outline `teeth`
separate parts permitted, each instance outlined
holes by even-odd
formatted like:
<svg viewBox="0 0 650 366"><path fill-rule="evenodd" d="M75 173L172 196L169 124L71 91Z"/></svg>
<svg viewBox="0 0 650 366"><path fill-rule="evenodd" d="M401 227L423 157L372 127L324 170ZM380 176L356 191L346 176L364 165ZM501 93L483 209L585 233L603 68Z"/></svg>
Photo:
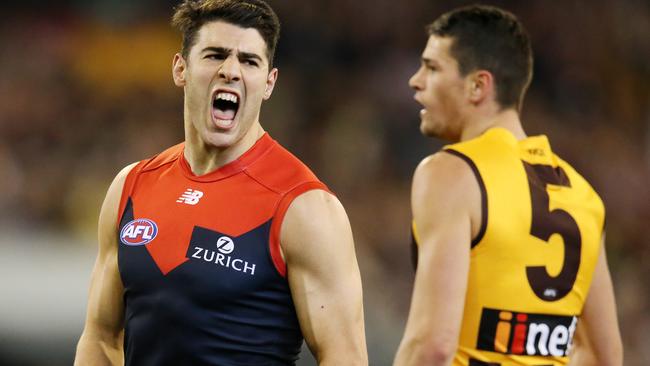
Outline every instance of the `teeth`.
<svg viewBox="0 0 650 366"><path fill-rule="evenodd" d="M234 94L225 92L221 92L216 95L215 99L219 99L233 102L234 103L238 103L238 97Z"/></svg>

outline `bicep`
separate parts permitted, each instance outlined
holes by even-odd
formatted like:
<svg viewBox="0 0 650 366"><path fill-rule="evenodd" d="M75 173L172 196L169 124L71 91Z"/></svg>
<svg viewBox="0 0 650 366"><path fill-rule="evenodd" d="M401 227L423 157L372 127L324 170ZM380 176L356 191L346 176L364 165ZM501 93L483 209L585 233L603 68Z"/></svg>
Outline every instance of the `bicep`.
<svg viewBox="0 0 650 366"><path fill-rule="evenodd" d="M462 315L469 265L469 255L471 236L471 224L470 217L459 205L458 200L437 188L430 185L423 189L418 189L416 180L413 195L413 217L418 239L418 261L411 309L411 313L419 326L426 329L439 329L441 333L448 332L453 338L456 334ZM420 185L428 184L422 181Z"/></svg>
<svg viewBox="0 0 650 366"><path fill-rule="evenodd" d="M311 350L320 361L327 360L331 362L338 357L347 357L338 361L350 364L355 360L365 358L365 341L363 319L361 283L349 221L341 204L332 194L319 190L314 190L305 193L295 199L289 208L282 224L281 237L282 248L285 254L288 270L287 275L297 313L304 336Z"/></svg>
<svg viewBox="0 0 650 366"><path fill-rule="evenodd" d="M465 295L469 265L469 251L470 243L469 223L459 217L457 220L450 220L443 225L445 229L435 230L419 230L418 258L410 316L418 321L413 325L432 331L436 329L442 332L447 331L455 334L461 317ZM415 217L416 227L419 220Z"/></svg>

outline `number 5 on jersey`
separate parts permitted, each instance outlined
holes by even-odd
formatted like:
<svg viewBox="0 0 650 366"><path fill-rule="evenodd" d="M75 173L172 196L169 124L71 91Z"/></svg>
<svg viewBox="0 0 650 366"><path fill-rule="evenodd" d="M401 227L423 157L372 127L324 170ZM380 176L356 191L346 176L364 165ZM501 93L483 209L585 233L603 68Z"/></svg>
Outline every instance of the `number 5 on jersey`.
<svg viewBox="0 0 650 366"><path fill-rule="evenodd" d="M526 267L527 278L532 289L539 298L546 301L556 301L561 299L569 293L574 285L580 264L581 250L581 235L575 219L566 211L558 208L551 210L549 204L549 195L547 191L547 184L567 187L571 186L564 170L560 167L555 168L547 165L537 165L523 162L530 187L532 212L532 220L530 234L544 241L548 242L552 234L557 233L562 237L564 244L564 258L562 268L557 276L551 276L545 266L530 266Z"/></svg>

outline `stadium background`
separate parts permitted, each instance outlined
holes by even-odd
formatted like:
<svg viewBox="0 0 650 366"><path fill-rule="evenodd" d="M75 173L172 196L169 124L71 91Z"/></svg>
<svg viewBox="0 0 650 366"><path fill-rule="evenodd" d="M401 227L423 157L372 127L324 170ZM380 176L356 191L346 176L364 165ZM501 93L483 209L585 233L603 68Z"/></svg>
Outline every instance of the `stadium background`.
<svg viewBox="0 0 650 366"><path fill-rule="evenodd" d="M98 210L111 179L124 165L147 157L182 139L182 91L172 85L170 66L181 39L167 24L176 0L4 1L0 22L0 365L69 365L83 324L89 275L96 250L95 234ZM271 0L284 25L275 61L280 70L279 82L270 102L263 107L262 122L271 135L305 161L338 195L347 208L354 232L363 279L368 346L372 365L389 365L402 333L410 299L412 272L409 262L409 183L417 161L442 145L418 135L418 108L406 83L418 66L418 58L426 39L423 26L440 13L465 2L420 0L326 1ZM628 366L650 365L650 265L648 230L650 215L650 3L642 0L566 1L493 1L517 13L531 33L536 58L535 76L524 107L523 120L529 134L547 131L555 150L582 172L607 202L608 248ZM314 364L307 355L300 365Z"/></svg>

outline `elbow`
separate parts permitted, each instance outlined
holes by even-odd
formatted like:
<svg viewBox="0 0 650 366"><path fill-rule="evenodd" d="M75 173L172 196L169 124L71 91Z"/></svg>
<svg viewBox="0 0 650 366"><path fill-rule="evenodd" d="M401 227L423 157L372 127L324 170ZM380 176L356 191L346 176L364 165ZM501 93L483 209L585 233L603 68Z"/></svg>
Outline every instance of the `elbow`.
<svg viewBox="0 0 650 366"><path fill-rule="evenodd" d="M594 358L592 365L597 366L623 366L623 358L621 353L619 357L610 357L604 358L598 357Z"/></svg>
<svg viewBox="0 0 650 366"><path fill-rule="evenodd" d="M351 355L339 355L336 357L317 357L317 364L320 366L336 366L340 365L361 366L368 366L368 361L367 357L360 356L356 357Z"/></svg>
<svg viewBox="0 0 650 366"><path fill-rule="evenodd" d="M620 336L618 336L608 342L607 347L595 347L593 348L595 363L600 366L623 366L623 348L622 341Z"/></svg>
<svg viewBox="0 0 650 366"><path fill-rule="evenodd" d="M619 337L617 340L610 340L606 347L597 347L589 346L585 347L577 345L571 357L572 364L580 365L599 366L623 366L623 347Z"/></svg>
<svg viewBox="0 0 650 366"><path fill-rule="evenodd" d="M449 365L451 362L457 350L457 342L442 338L437 339L417 340L407 341L403 346L399 357L406 362L399 364L410 365L432 365Z"/></svg>
<svg viewBox="0 0 650 366"><path fill-rule="evenodd" d="M602 354L598 354L596 358L597 358L596 363L597 365L608 366L623 366L623 348L620 338L618 342L613 342L612 346L609 349L607 353Z"/></svg>
<svg viewBox="0 0 650 366"><path fill-rule="evenodd" d="M314 357L316 359L319 366L336 366L340 365L361 366L368 366L368 356L365 344L365 340L356 347L343 347L320 350L311 349Z"/></svg>
<svg viewBox="0 0 650 366"><path fill-rule="evenodd" d="M435 340L425 346L427 350L423 350L423 354L425 357L426 362L423 364L430 365L446 365L450 364L456 352L457 348L456 342L452 342L442 339L444 340Z"/></svg>

